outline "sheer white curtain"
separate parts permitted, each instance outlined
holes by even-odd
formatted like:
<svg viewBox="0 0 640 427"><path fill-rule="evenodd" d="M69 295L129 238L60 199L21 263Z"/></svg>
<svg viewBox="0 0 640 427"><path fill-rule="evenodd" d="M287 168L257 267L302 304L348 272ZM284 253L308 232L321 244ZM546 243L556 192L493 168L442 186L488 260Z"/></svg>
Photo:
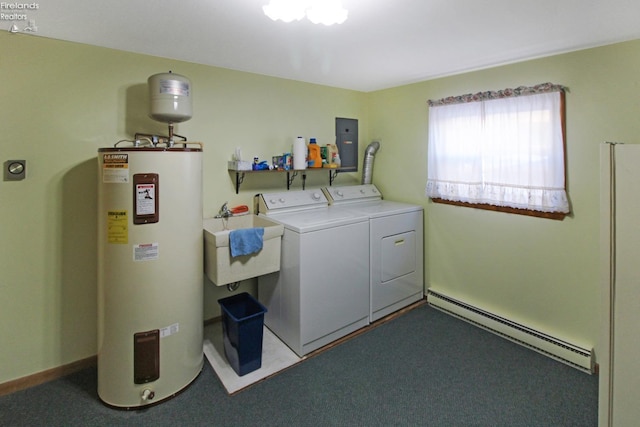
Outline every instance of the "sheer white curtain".
<svg viewBox="0 0 640 427"><path fill-rule="evenodd" d="M428 197L472 203L477 203L548 212L568 213L569 209L565 186L565 171L561 92L553 91L519 96L510 95L498 97L484 96L479 100L459 102L430 102L429 115L428 172L426 192Z"/></svg>

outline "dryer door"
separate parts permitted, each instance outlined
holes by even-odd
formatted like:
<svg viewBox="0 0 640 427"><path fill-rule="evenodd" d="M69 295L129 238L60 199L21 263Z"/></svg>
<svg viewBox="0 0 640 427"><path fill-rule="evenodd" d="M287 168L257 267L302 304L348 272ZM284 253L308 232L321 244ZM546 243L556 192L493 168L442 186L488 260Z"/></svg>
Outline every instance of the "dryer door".
<svg viewBox="0 0 640 427"><path fill-rule="evenodd" d="M371 249L370 258L371 292L371 321L376 320L422 298L423 294L423 211L415 211L406 213L370 219Z"/></svg>
<svg viewBox="0 0 640 427"><path fill-rule="evenodd" d="M412 231L384 237L381 240L381 282L384 283L415 271L416 267L416 246L415 231Z"/></svg>

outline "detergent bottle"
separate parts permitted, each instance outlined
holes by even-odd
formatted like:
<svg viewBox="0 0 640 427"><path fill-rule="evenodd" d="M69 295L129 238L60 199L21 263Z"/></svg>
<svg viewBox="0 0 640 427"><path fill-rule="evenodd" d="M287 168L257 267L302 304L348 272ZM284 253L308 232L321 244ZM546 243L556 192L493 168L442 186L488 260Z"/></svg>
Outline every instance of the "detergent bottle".
<svg viewBox="0 0 640 427"><path fill-rule="evenodd" d="M327 149L327 162L329 165L334 164L335 159L338 154L338 149L336 144L328 144L326 145Z"/></svg>
<svg viewBox="0 0 640 427"><path fill-rule="evenodd" d="M309 155L308 162L308 167L313 168L322 168L322 162L320 146L316 143L316 138L310 138L310 142L308 146L308 151Z"/></svg>

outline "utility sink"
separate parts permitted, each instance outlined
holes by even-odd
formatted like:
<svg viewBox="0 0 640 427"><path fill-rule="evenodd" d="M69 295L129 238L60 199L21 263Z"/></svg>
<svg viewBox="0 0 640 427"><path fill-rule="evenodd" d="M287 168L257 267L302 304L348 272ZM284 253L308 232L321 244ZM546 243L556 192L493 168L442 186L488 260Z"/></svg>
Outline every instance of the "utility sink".
<svg viewBox="0 0 640 427"><path fill-rule="evenodd" d="M225 218L207 218L203 220L204 238L204 266L207 277L217 286L221 286L278 271L280 270L280 262L281 240L284 230L283 226L278 223L257 215L244 215ZM264 228L263 245L261 250L253 254L231 257L229 238L230 230L259 227Z"/></svg>

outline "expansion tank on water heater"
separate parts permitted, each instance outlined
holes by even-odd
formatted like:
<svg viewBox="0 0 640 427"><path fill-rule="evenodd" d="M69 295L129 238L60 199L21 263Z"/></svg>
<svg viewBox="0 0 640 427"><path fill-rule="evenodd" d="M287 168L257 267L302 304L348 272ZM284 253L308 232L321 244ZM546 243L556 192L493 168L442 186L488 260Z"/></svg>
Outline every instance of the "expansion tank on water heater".
<svg viewBox="0 0 640 427"><path fill-rule="evenodd" d="M172 396L190 384L201 371L203 364L203 288L202 185L202 148L188 148L186 142L183 148L169 147L103 148L99 150L98 210L98 393L101 400L114 407L132 408L152 404Z"/></svg>

